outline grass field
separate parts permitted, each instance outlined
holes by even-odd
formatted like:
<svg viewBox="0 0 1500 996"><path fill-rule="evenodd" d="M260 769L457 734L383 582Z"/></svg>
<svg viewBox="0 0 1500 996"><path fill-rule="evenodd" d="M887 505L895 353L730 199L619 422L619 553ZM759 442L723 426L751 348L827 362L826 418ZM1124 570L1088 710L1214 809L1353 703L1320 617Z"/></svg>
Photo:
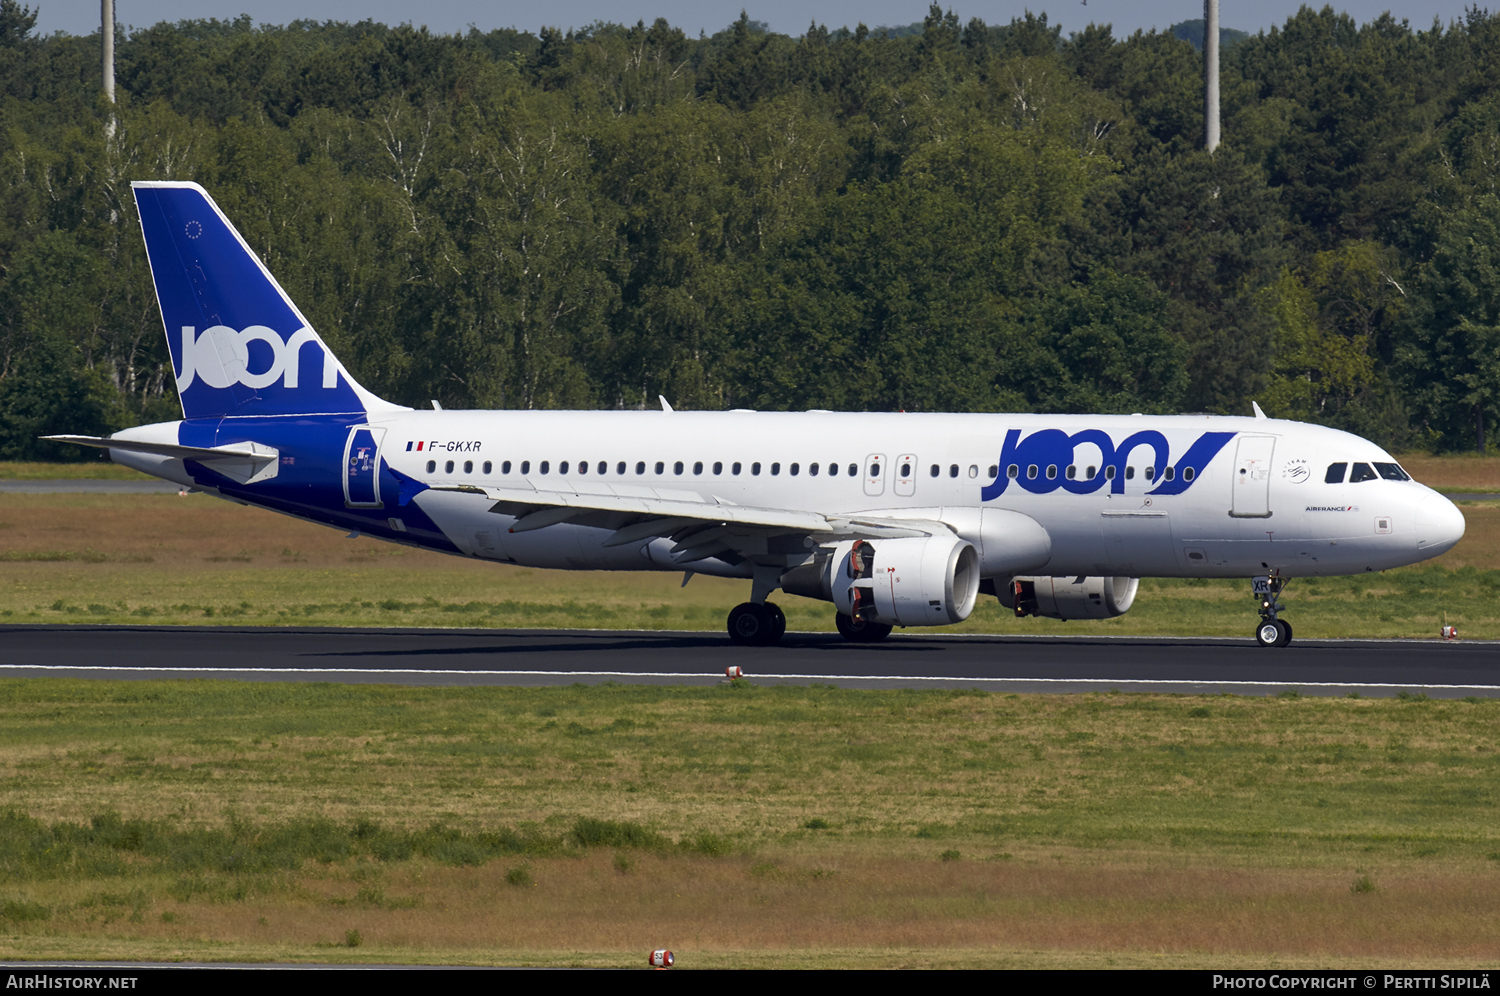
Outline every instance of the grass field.
<svg viewBox="0 0 1500 996"><path fill-rule="evenodd" d="M747 596L746 582L697 576L683 589L680 573L553 572L479 562L387 544L199 495L0 495L0 621L193 624L541 627L720 630L729 609ZM1296 580L1283 599L1300 637L1435 637L1446 622L1469 638L1500 638L1500 504L1464 503L1468 533L1458 547L1429 564L1355 578ZM944 632L1248 635L1256 617L1246 581L1147 580L1131 612L1118 619L1090 622L1014 618L990 598L983 598L971 619ZM832 631L834 611L823 602L777 594L793 631Z"/></svg>
<svg viewBox="0 0 1500 996"><path fill-rule="evenodd" d="M1124 695L1024 696L969 692L735 686L416 689L365 686L27 680L0 684L0 767L11 812L0 819L0 957L171 957L636 965L653 946L671 946L685 965L1494 965L1500 958L1499 702Z"/></svg>

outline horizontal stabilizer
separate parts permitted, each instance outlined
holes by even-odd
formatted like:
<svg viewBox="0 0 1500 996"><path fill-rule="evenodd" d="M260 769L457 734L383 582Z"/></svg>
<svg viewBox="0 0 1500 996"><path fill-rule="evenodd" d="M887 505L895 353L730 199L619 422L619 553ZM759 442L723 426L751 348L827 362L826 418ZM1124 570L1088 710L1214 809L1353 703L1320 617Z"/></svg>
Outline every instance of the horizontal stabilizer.
<svg viewBox="0 0 1500 996"><path fill-rule="evenodd" d="M46 440L119 451L149 454L182 460L190 460L205 464L211 469L240 483L255 483L276 477L280 452L274 448L251 442L245 442L210 448L116 438L68 435L42 436Z"/></svg>

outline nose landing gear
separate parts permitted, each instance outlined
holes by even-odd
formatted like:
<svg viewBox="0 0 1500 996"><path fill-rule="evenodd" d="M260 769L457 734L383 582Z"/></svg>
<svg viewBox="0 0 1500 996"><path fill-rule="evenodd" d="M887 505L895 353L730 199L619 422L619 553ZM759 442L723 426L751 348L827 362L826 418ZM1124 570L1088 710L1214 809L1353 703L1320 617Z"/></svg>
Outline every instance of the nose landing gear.
<svg viewBox="0 0 1500 996"><path fill-rule="evenodd" d="M1269 576L1260 576L1252 579L1253 590L1259 602L1259 613L1261 621L1254 632L1258 645L1265 647L1285 647L1291 642L1293 634L1292 626L1286 621L1278 618L1278 612L1285 608L1276 599L1290 580L1275 573Z"/></svg>

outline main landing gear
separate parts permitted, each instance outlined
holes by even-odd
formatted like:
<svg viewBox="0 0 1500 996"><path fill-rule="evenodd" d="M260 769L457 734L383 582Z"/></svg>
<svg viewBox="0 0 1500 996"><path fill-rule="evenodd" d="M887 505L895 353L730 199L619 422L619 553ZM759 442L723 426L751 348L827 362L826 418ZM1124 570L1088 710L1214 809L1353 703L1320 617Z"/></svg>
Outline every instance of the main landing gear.
<svg viewBox="0 0 1500 996"><path fill-rule="evenodd" d="M782 610L772 602L755 603L747 602L735 607L728 616L727 629L732 643L748 646L772 646L780 641L786 630L786 619Z"/></svg>
<svg viewBox="0 0 1500 996"><path fill-rule="evenodd" d="M1257 643L1264 647L1285 647L1291 642L1293 634L1292 626L1286 621L1278 618L1278 612L1285 608L1276 600L1289 580L1277 574L1252 578L1254 592L1259 602L1260 621L1255 632Z"/></svg>
<svg viewBox="0 0 1500 996"><path fill-rule="evenodd" d="M892 626L854 618L839 611L836 615L836 626L840 634L848 641L859 643L873 643L883 641L892 631Z"/></svg>

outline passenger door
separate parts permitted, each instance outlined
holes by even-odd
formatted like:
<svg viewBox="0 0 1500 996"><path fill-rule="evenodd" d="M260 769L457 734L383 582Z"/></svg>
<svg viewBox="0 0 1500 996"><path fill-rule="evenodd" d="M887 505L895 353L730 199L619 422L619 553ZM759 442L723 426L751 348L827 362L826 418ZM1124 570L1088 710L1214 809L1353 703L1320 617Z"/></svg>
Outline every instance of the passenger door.
<svg viewBox="0 0 1500 996"><path fill-rule="evenodd" d="M379 493L379 449L385 430L366 426L361 426L350 429L344 455L344 491L346 508L383 508Z"/></svg>
<svg viewBox="0 0 1500 996"><path fill-rule="evenodd" d="M1244 435L1239 438L1232 487L1232 501L1230 516L1268 518L1272 513L1269 506L1270 473L1275 437L1263 435Z"/></svg>

